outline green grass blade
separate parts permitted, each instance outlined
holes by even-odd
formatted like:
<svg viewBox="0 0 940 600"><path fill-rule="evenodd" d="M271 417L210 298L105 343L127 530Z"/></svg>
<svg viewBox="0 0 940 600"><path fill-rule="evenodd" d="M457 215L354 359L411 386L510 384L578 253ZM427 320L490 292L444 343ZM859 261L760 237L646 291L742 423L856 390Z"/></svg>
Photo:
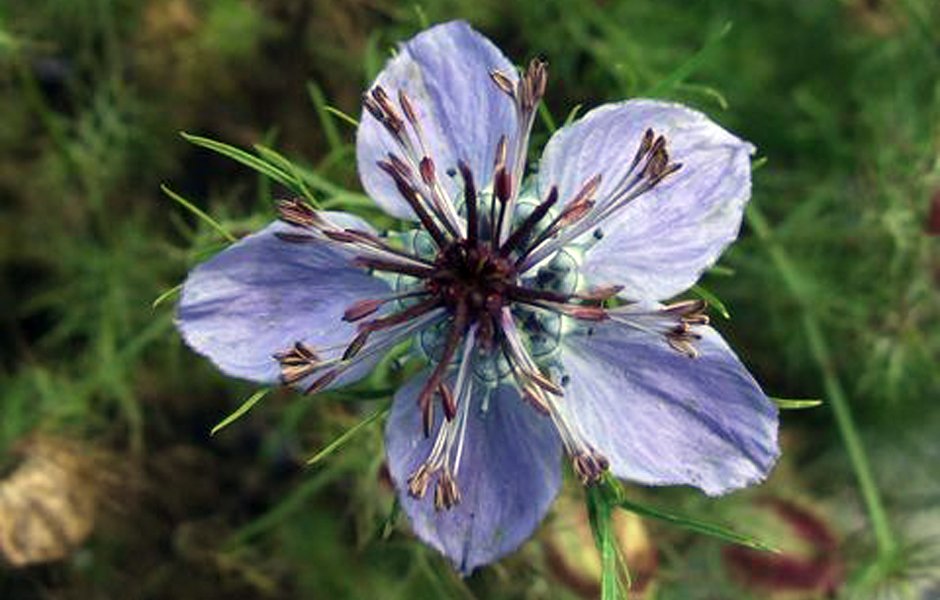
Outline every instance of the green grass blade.
<svg viewBox="0 0 940 600"><path fill-rule="evenodd" d="M660 520L702 534L719 539L723 541L761 551L778 552L776 549L753 537L738 533L723 526L687 517L624 499L619 500L619 507L641 516Z"/></svg>
<svg viewBox="0 0 940 600"><path fill-rule="evenodd" d="M338 108L327 104L324 108L325 111L335 116L344 121L356 129L359 125L359 121Z"/></svg>
<svg viewBox="0 0 940 600"><path fill-rule="evenodd" d="M269 388L262 388L254 393L233 412L212 428L210 435L214 436L220 431L227 427L250 411L271 389Z"/></svg>
<svg viewBox="0 0 940 600"><path fill-rule="evenodd" d="M321 124L323 128L323 132L331 149L335 150L343 146L343 142L329 111L327 109L327 104L325 96L319 86L313 81L307 83L307 91L316 111Z"/></svg>
<svg viewBox="0 0 940 600"><path fill-rule="evenodd" d="M160 188L162 192L182 206L194 215L219 233L230 242L236 242L237 238L229 232L217 221L186 199L172 190L164 184L161 184Z"/></svg>
<svg viewBox="0 0 940 600"><path fill-rule="evenodd" d="M321 208L320 203L306 184L300 172L300 168L295 165L286 157L271 148L264 145L259 144L254 146L255 151L266 161L287 173L290 178L291 183L287 186L300 193L314 208Z"/></svg>
<svg viewBox="0 0 940 600"><path fill-rule="evenodd" d="M672 88L682 83L696 71L705 61L713 48L717 46L732 29L732 22L726 22L722 28L708 39L700 50L663 79L640 96L658 97Z"/></svg>
<svg viewBox="0 0 940 600"><path fill-rule="evenodd" d="M730 313L724 303L713 293L704 287L697 284L692 287L692 292L717 310L722 317L727 320L731 318Z"/></svg>
<svg viewBox="0 0 940 600"><path fill-rule="evenodd" d="M343 433L319 452L309 459L306 464L310 466L314 465L333 453L351 440L357 433L371 424L387 415L390 408L386 406L376 411Z"/></svg>
<svg viewBox="0 0 940 600"><path fill-rule="evenodd" d="M819 399L788 399L771 397L771 400L776 404L779 409L786 410L797 410L817 407L823 404L823 401Z"/></svg>
<svg viewBox="0 0 940 600"><path fill-rule="evenodd" d="M153 302L150 309L154 310L167 300L177 293L182 289L182 282L165 291L158 296Z"/></svg>
<svg viewBox="0 0 940 600"><path fill-rule="evenodd" d="M538 108L539 115L543 123L549 131L550 133L554 133L557 129L557 124L545 102L540 102Z"/></svg>
<svg viewBox="0 0 940 600"><path fill-rule="evenodd" d="M196 145L210 150L234 160L256 171L265 175L289 188L294 189L297 185L288 173L257 156L231 145L211 139L182 132L180 135L186 140Z"/></svg>
<svg viewBox="0 0 940 600"><path fill-rule="evenodd" d="M576 104L571 110L568 114L562 126L562 128L572 123L577 117L583 107L583 104Z"/></svg>
<svg viewBox="0 0 940 600"><path fill-rule="evenodd" d="M587 488L587 505L589 519L596 545L601 558L602 571L601 578L601 600L624 600L625 595L618 576L618 553L616 545L616 539L611 527L612 505L603 486L597 485Z"/></svg>

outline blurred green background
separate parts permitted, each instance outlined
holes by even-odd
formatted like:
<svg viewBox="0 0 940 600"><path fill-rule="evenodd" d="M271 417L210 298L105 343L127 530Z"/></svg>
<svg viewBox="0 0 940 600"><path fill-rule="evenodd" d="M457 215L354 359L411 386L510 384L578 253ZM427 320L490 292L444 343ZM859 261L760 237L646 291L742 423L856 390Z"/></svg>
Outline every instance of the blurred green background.
<svg viewBox="0 0 940 600"><path fill-rule="evenodd" d="M173 326L174 290L190 267L225 246L225 237L159 189L163 182L239 236L273 219L272 200L290 191L245 167L180 138L184 130L247 149L259 143L294 160L296 180L323 201L373 216L356 181L352 126L330 107L359 118L358 99L396 44L430 23L466 18L520 64L539 54L551 64L546 110L536 125L532 156L572 109L637 96L673 99L699 108L759 148L753 202L741 239L701 283L727 305L729 320L712 310L717 324L772 397L823 399L822 407L782 413L784 457L767 485L715 501L688 490L627 488L631 499L733 527L782 548L782 555L750 555L688 530L619 513L615 528L639 598L940 598L940 153L940 5L934 0L623 0L449 0L399 3L382 0L3 0L0 9L0 489L0 598L38 598L572 598L596 596L599 566L578 487L573 485L535 539L500 563L461 581L435 553L414 540L392 506L379 423L369 423L317 466L304 467L305 460L382 406L401 374L389 369L351 391L313 398L273 390L239 420L211 437L209 431L256 390L228 379L184 347Z"/></svg>

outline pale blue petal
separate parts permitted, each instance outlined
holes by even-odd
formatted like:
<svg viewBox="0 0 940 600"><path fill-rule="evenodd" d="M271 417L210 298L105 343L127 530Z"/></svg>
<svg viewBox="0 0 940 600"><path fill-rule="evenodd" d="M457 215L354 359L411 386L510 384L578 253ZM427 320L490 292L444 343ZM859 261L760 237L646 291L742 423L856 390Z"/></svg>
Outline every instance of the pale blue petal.
<svg viewBox="0 0 940 600"><path fill-rule="evenodd" d="M462 462L457 477L462 496L462 502L448 511L435 511L433 484L423 499L416 499L409 495L407 485L408 477L427 457L434 439L424 437L416 398L425 380L425 374L414 378L397 393L386 428L386 443L389 467L403 507L416 534L427 543L448 557L457 569L466 574L513 551L531 536L545 515L560 486L561 443L550 421L525 404L512 386L501 387L492 397L485 413L481 411L482 399L474 396L471 405ZM440 423L442 411L437 410L434 433Z"/></svg>
<svg viewBox="0 0 940 600"><path fill-rule="evenodd" d="M498 69L514 80L518 77L515 68L491 42L463 21L453 21L429 28L402 45L377 78L373 87L382 86L397 105L399 89L404 89L417 110L429 151L445 189L452 199L462 188L459 180L448 174L460 158L468 162L479 189L490 181L496 145L501 135L512 136L517 125L511 100L490 80L489 72ZM400 218L413 219L412 211L402 199L390 177L376 166L377 160L386 160L389 152L401 153L398 146L380 123L367 111L363 111L357 134L357 161L361 182L367 193L388 213Z"/></svg>
<svg viewBox="0 0 940 600"><path fill-rule="evenodd" d="M561 358L564 371L564 412L585 439L610 460L611 471L618 477L650 485L693 485L714 496L763 480L778 457L776 407L764 394L756 382L718 333L706 326L696 330L703 335L694 345L701 355L693 359L670 348L663 337L609 321L567 338Z"/></svg>
<svg viewBox="0 0 940 600"><path fill-rule="evenodd" d="M298 340L316 349L349 341L355 334L355 326L341 320L345 308L356 301L389 293L389 287L386 283L349 264L349 256L334 245L321 242L297 244L276 238L278 232L297 232L296 228L276 221L259 232L242 239L192 271L184 284L178 309L177 324L185 340L193 349L209 358L227 375L270 384L278 380L280 367L272 354L289 349ZM356 217L332 212L329 216L338 224L368 230L370 226Z"/></svg>
<svg viewBox="0 0 940 600"><path fill-rule="evenodd" d="M638 300L665 300L691 287L703 271L714 264L726 246L737 237L745 205L751 195L750 158L754 147L734 136L701 113L677 104L648 100L635 100L601 106L552 136L540 163L539 184L542 191L558 184L561 202L573 197L586 181L600 172L602 179L596 198L604 198L630 166L646 129L665 136L671 161L683 166L651 191L638 198L600 227L603 237L587 254L581 271L592 284L623 284L622 297Z"/></svg>

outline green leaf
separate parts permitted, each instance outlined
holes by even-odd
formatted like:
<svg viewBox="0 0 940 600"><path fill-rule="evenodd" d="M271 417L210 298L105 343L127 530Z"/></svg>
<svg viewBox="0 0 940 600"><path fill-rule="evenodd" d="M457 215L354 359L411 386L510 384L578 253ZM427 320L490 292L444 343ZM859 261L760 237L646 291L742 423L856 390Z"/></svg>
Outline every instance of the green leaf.
<svg viewBox="0 0 940 600"><path fill-rule="evenodd" d="M717 46L732 29L732 22L726 22L721 29L709 38L700 50L654 86L640 96L658 97L682 83L693 74L705 61L713 48Z"/></svg>
<svg viewBox="0 0 940 600"><path fill-rule="evenodd" d="M735 532L723 526L694 519L624 499L619 500L619 507L642 516L652 518L667 522L692 531L719 539L723 541L762 551L775 552L779 551L755 538Z"/></svg>
<svg viewBox="0 0 940 600"><path fill-rule="evenodd" d="M568 125L572 123L577 117L583 106L582 104L576 104L571 110L567 116L563 124L563 127Z"/></svg>
<svg viewBox="0 0 940 600"><path fill-rule="evenodd" d="M538 110L540 117L546 127L550 133L554 133L557 129L557 125L550 111L544 101L539 103Z"/></svg>
<svg viewBox="0 0 940 600"><path fill-rule="evenodd" d="M776 404L778 408L785 410L797 410L817 407L823 404L823 401L819 399L788 399L772 397L770 398Z"/></svg>
<svg viewBox="0 0 940 600"><path fill-rule="evenodd" d="M295 165L286 157L271 148L261 144L257 144L253 148L263 159L289 175L291 183L287 186L298 192L315 208L320 208L320 204L309 188L305 183L303 178L300 172L300 168Z"/></svg>
<svg viewBox="0 0 940 600"><path fill-rule="evenodd" d="M212 428L210 435L214 436L220 431L240 418L254 407L270 390L270 388L262 388L254 393L233 412Z"/></svg>
<svg viewBox="0 0 940 600"><path fill-rule="evenodd" d="M169 197L175 201L201 220L221 234L224 238L230 242L236 242L237 238L229 232L217 221L186 199L172 190L164 184L161 184L160 189Z"/></svg>
<svg viewBox="0 0 940 600"><path fill-rule="evenodd" d="M307 90L323 128L323 132L331 149L336 149L342 147L343 143L339 133L327 107L326 99L320 87L315 82L311 81L307 83Z"/></svg>
<svg viewBox="0 0 940 600"><path fill-rule="evenodd" d="M336 107L327 104L324 108L326 112L327 112L339 118L354 127L360 126L358 120Z"/></svg>
<svg viewBox="0 0 940 600"><path fill-rule="evenodd" d="M265 175L287 187L296 190L295 182L288 173L255 155L233 146L211 139L182 132L181 136L188 141L196 145L213 151L236 161L256 171Z"/></svg>
<svg viewBox="0 0 940 600"><path fill-rule="evenodd" d="M360 431L379 419L384 417L389 412L389 407L387 406L376 411L343 433L323 449L308 460L306 464L310 466L314 465L340 448L355 436Z"/></svg>
<svg viewBox="0 0 940 600"><path fill-rule="evenodd" d="M768 163L769 158L765 156L762 156L757 158L752 161L752 172L755 172L764 167Z"/></svg>
<svg viewBox="0 0 940 600"><path fill-rule="evenodd" d="M730 319L730 313L724 303L713 293L701 285L696 284L692 288L692 292L704 300L710 305L714 307L725 320Z"/></svg>
<svg viewBox="0 0 940 600"><path fill-rule="evenodd" d="M181 283L165 291L158 296L153 302L151 308L154 310L160 306L161 304L181 290L183 284Z"/></svg>
<svg viewBox="0 0 940 600"><path fill-rule="evenodd" d="M608 490L608 486L601 484L587 487L587 505L589 520L597 547L600 554L602 567L601 584L601 600L621 600L626 598L618 573L618 551L616 543L616 538L611 527L612 508L616 505L612 501L611 494Z"/></svg>

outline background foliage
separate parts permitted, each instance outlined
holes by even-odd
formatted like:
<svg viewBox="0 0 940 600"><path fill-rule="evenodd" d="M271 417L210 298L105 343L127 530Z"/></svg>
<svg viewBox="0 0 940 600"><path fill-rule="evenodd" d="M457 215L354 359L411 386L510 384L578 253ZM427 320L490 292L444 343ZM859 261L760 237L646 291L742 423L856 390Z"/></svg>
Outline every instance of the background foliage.
<svg viewBox="0 0 940 600"><path fill-rule="evenodd" d="M273 390L240 420L210 438L209 431L256 390L223 377L184 347L172 327L174 290L188 268L225 246L225 237L160 191L163 182L239 236L272 219L272 198L288 193L282 185L177 136L186 130L246 148L261 144L293 159L293 176L321 200L364 213L370 211L354 170L353 127L328 107L359 117L358 98L395 45L431 22L467 18L520 63L539 53L551 63L547 110L533 138L537 149L572 109L638 95L674 99L700 108L760 148L753 205L741 240L702 283L726 303L733 318L717 323L773 397L824 399L823 407L783 414L785 458L766 486L715 502L688 490L625 490L630 499L729 524L804 560L787 580L826 570L795 597L936 598L940 586L937 375L940 358L940 8L934 0L650 1L482 0L305 2L298 0L9 0L0 4L0 454L6 470L0 493L0 549L10 562L12 545L28 543L10 533L37 507L11 473L42 448L57 447L58 472L73 467L63 456L82 457L82 476L56 485L93 489L99 505L90 539L53 563L0 569L0 596L7 598L500 598L554 598L594 593L599 568L579 489L560 505L538 538L512 557L463 581L434 552L413 541L396 515L383 463L381 427L371 422L312 468L304 461L379 408L402 375L390 367L351 392L313 399ZM650 598L763 598L783 590L777 581L759 587L752 576L788 565L755 566L715 540L655 521L616 516L611 531L633 572L634 592ZM799 506L795 521L767 506Z"/></svg>

